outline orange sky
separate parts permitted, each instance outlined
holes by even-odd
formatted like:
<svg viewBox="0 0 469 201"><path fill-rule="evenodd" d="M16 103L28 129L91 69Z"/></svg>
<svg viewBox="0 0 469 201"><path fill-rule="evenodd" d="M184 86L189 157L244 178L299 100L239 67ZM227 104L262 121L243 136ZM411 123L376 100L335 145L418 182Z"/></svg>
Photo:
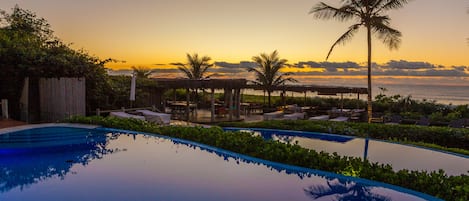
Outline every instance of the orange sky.
<svg viewBox="0 0 469 201"><path fill-rule="evenodd" d="M146 66L152 68L159 67L152 64L165 64L184 61L186 53L197 53L210 56L215 61L237 62L242 61L250 61L251 57L260 53L278 50L282 58L286 58L292 63L300 61L323 61L331 45L353 22L320 21L307 14L309 9L319 1L315 0L236 0L86 0L1 0L0 8L7 11L16 4L23 8L34 11L39 16L48 20L57 36L66 42L73 43L75 48L83 48L102 59L110 57L127 62L107 65L116 69L132 66ZM445 66L469 66L469 45L466 40L469 35L469 15L467 11L469 4L468 0L413 0L403 9L390 12L392 26L403 32L402 45L398 51L389 51L378 40L374 40L373 60L381 64L391 60L422 61ZM366 42L364 33L360 31L350 43L336 48L329 60L333 62L353 61L359 63L366 61ZM328 0L323 2L339 5L337 0Z"/></svg>

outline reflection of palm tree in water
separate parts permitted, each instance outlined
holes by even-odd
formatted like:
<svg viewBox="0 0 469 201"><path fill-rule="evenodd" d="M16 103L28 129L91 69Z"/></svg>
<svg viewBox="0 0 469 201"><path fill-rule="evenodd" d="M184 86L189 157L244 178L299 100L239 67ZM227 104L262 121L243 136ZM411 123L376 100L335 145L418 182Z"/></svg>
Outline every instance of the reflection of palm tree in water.
<svg viewBox="0 0 469 201"><path fill-rule="evenodd" d="M381 195L375 194L371 191L372 187L365 186L355 182L341 180L340 179L327 180L327 186L321 185L313 185L306 189L304 189L305 193L309 196L314 200L330 196L334 196L333 200L342 201L356 201L360 200L371 201L390 201L391 198Z"/></svg>
<svg viewBox="0 0 469 201"><path fill-rule="evenodd" d="M70 172L73 165L78 164L85 166L92 160L101 158L106 155L121 151L118 149L110 149L106 148L110 140L115 139L115 134L109 135L102 133L89 134L83 142L79 144L55 146L56 147L30 149L27 153L13 153L5 155L0 155L0 193L9 191L15 188L20 188L20 190L31 185L54 177L63 179L68 173L77 174L74 172Z"/></svg>

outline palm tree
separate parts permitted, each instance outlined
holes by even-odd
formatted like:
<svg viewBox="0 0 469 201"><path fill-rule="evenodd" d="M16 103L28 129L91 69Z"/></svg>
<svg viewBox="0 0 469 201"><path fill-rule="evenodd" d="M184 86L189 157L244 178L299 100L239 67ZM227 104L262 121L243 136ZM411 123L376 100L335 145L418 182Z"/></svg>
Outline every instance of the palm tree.
<svg viewBox="0 0 469 201"><path fill-rule="evenodd" d="M286 66L287 59L280 59L277 51L276 50L269 55L265 53L262 53L258 56L252 57L252 60L256 63L257 67L249 67L247 72L254 72L256 75L256 79L253 83L260 86L267 92L268 96L268 106L271 107L271 93L274 87L279 86L289 81L292 82L296 82L298 81L288 76L294 74L290 72L285 73L281 73L280 70Z"/></svg>
<svg viewBox="0 0 469 201"><path fill-rule="evenodd" d="M173 65L177 66L179 70L183 72L186 76L187 78L192 79L201 79L211 77L209 76L204 77L208 69L214 65L209 63L210 62L211 58L207 56L200 57L196 52L192 55L191 55L187 53L187 62L186 64L182 63L171 63L171 65Z"/></svg>
<svg viewBox="0 0 469 201"><path fill-rule="evenodd" d="M328 59L334 47L338 44L343 44L350 40L359 29L362 26L366 28L367 33L368 55L368 97L367 101L368 105L368 122L371 122L372 112L371 64L371 53L372 49L371 42L371 35L376 34L379 39L392 50L398 48L401 42L400 37L403 35L399 31L390 27L390 17L382 13L394 9L402 8L410 0L343 0L342 6L338 8L334 7L322 2L319 3L311 9L309 13L314 15L317 19L335 19L340 21L355 20L356 22L343 34L337 40L330 49L327 55L326 60Z"/></svg>
<svg viewBox="0 0 469 201"><path fill-rule="evenodd" d="M146 67L139 67L141 66L137 67L133 66L131 68L133 69L133 73L135 74L137 78L148 78L153 72L153 71Z"/></svg>

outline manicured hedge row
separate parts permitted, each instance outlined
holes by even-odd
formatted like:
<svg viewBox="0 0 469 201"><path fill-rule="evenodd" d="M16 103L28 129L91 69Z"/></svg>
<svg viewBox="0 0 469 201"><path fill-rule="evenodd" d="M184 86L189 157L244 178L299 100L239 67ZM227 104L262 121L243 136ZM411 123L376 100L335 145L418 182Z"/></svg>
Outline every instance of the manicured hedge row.
<svg viewBox="0 0 469 201"><path fill-rule="evenodd" d="M307 149L301 147L297 145L287 144L274 141L267 141L260 137L255 137L247 133L239 132L225 132L219 127L208 128L194 127L178 127L172 126L162 127L139 120L96 117L74 117L68 122L77 123L82 123L100 125L107 127L124 129L159 134L184 139L209 145L251 156L277 162L333 172L351 175L400 186L422 192L448 200L469 200L469 175L451 176L447 176L443 171L430 173L426 172L402 170L397 172L393 171L392 166L364 161L358 158L345 157Z"/></svg>
<svg viewBox="0 0 469 201"><path fill-rule="evenodd" d="M227 127L266 128L318 132L338 134L363 137L368 136L375 139L390 140L422 142L429 143L451 148L456 148L469 150L469 129L459 128L435 127L408 125L397 125L375 124L344 122L316 121L302 120L275 120L271 121L266 121L249 123L239 122L226 122L218 124L223 127Z"/></svg>

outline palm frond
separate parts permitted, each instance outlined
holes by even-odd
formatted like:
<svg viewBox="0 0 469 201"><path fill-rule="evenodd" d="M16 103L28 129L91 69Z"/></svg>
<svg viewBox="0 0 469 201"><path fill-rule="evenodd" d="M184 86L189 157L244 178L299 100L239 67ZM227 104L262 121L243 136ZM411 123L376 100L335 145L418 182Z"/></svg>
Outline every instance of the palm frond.
<svg viewBox="0 0 469 201"><path fill-rule="evenodd" d="M381 23L377 23L370 25L372 26L372 30L377 33L377 37L382 40L385 45L390 49L392 50L394 49L398 49L401 42L401 38L402 34L397 30L390 27L385 24Z"/></svg>
<svg viewBox="0 0 469 201"><path fill-rule="evenodd" d="M191 72L188 68L184 67L178 67L179 70L183 72L186 76L187 78L192 79L193 79L193 76Z"/></svg>
<svg viewBox="0 0 469 201"><path fill-rule="evenodd" d="M348 4L344 5L340 8L336 8L322 2L320 2L315 6L310 9L309 14L313 14L314 17L320 19L335 19L341 21L346 21L351 19L357 16L359 16L360 10L357 9L354 5Z"/></svg>
<svg viewBox="0 0 469 201"><path fill-rule="evenodd" d="M410 1L408 0L383 0L376 6L380 6L378 10L376 11L386 10L384 11L395 9L401 8Z"/></svg>
<svg viewBox="0 0 469 201"><path fill-rule="evenodd" d="M326 57L326 59L327 61L329 57L333 50L336 45L340 44L344 44L351 39L358 30L362 24L355 24L351 26L350 26L348 30L342 35L338 38L338 39L331 47Z"/></svg>

